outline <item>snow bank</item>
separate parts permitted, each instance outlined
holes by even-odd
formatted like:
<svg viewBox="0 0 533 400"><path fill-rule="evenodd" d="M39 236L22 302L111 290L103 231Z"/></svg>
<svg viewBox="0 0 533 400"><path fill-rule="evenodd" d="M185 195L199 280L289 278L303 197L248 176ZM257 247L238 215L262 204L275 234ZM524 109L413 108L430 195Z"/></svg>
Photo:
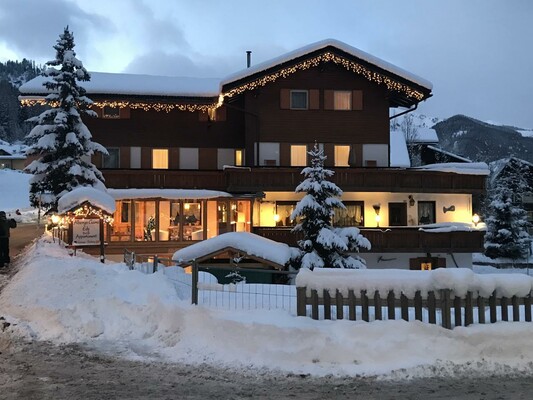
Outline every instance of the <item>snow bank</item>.
<svg viewBox="0 0 533 400"><path fill-rule="evenodd" d="M80 342L110 354L119 354L138 359L162 359L169 362L208 363L224 368L249 371L254 368L317 375L385 375L397 377L432 376L460 371L470 376L475 373L480 374L532 372L530 361L533 357L533 323L502 323L449 330L419 322L391 321L362 322L344 321L316 321L306 317L296 317L284 311L266 311L258 309L247 311L226 311L190 306L187 294L191 287L179 282L187 275L174 266L150 275L128 270L124 264L103 265L88 256L70 257L65 249L43 238L29 250L20 263L20 271L0 295L0 310L12 324L13 333L56 342ZM344 271L337 272L358 274L364 271Z"/></svg>
<svg viewBox="0 0 533 400"><path fill-rule="evenodd" d="M307 287L309 296L312 289L322 292L327 289L333 296L337 288L344 296L348 296L348 291L353 289L356 294L365 289L368 293L380 292L383 296L390 291L394 291L398 296L401 292L409 298L414 298L416 291L421 291L422 296L426 296L429 291L435 291L437 295L440 289L453 289L452 294L461 297L465 296L468 291L472 292L476 297L478 292L482 297L489 297L495 290L498 297L527 296L533 289L533 277L522 275L486 274L482 275L476 274L471 270L466 268L448 269L441 268L431 271L415 271L388 269L384 270L351 270L329 269L300 270L296 278L296 285L300 287Z"/></svg>

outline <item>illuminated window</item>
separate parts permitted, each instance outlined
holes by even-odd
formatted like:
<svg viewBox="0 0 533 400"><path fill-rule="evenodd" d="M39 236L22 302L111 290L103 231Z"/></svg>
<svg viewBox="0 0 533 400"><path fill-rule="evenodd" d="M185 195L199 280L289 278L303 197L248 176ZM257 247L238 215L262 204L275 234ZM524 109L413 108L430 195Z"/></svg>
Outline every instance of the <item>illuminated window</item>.
<svg viewBox="0 0 533 400"><path fill-rule="evenodd" d="M349 165L350 146L348 145L335 145L334 150L334 165L340 167L348 167Z"/></svg>
<svg viewBox="0 0 533 400"><path fill-rule="evenodd" d="M216 121L217 119L217 109L215 108L208 108L208 117L209 121Z"/></svg>
<svg viewBox="0 0 533 400"><path fill-rule="evenodd" d="M335 209L333 217L333 225L341 227L364 226L364 202L360 201L344 201L345 209Z"/></svg>
<svg viewBox="0 0 533 400"><path fill-rule="evenodd" d="M290 149L291 153L291 166L306 166L307 162L307 146L305 145L291 145Z"/></svg>
<svg viewBox="0 0 533 400"><path fill-rule="evenodd" d="M243 166L244 164L244 155L243 150L238 149L236 150L235 151L235 166Z"/></svg>
<svg viewBox="0 0 533 400"><path fill-rule="evenodd" d="M352 92L350 91L334 91L334 110L351 110L352 108Z"/></svg>
<svg viewBox="0 0 533 400"><path fill-rule="evenodd" d="M435 214L436 206L434 201L418 201L418 211L419 225L431 224L436 222Z"/></svg>
<svg viewBox="0 0 533 400"><path fill-rule="evenodd" d="M152 168L155 169L168 169L168 149L152 149Z"/></svg>
<svg viewBox="0 0 533 400"><path fill-rule="evenodd" d="M291 90L290 95L290 108L293 109L300 110L304 110L308 109L308 91L306 90Z"/></svg>
<svg viewBox="0 0 533 400"><path fill-rule="evenodd" d="M104 106L103 109L103 113L102 111L103 118L117 119L120 118L120 109L117 107Z"/></svg>

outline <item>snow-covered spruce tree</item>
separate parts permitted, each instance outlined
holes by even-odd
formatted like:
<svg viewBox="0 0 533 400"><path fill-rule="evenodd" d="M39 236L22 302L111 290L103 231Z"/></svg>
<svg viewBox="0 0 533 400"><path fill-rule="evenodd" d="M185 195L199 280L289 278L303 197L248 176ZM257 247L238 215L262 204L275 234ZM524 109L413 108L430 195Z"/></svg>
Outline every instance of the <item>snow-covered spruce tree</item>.
<svg viewBox="0 0 533 400"><path fill-rule="evenodd" d="M488 199L485 212L486 216L485 220L487 227L484 246L485 250L485 255L491 258L509 258L515 260L528 257L530 248L531 238L528 231L529 224L526 212L515 199L525 192L530 190L527 180L519 169L511 166L508 171L491 181Z"/></svg>
<svg viewBox="0 0 533 400"><path fill-rule="evenodd" d="M323 168L326 157L315 143L313 150L308 152L311 157L311 166L304 168L301 173L305 175L305 180L296 188L295 193L307 193L298 203L290 219L301 219L292 232L303 232L303 239L298 242L300 253L293 261L296 268L300 267L312 269L316 267L349 268L366 268L365 260L357 255L352 255L348 253L358 253L360 248L370 249L370 243L360 232L357 227L336 228L332 227L331 222L335 209L345 209L344 205L340 199L342 192L339 187L326 179L333 175L333 171Z"/></svg>
<svg viewBox="0 0 533 400"><path fill-rule="evenodd" d="M107 155L107 150L99 144L92 141L91 133L81 119L81 115L96 116L95 112L86 108L93 102L85 94L85 89L78 85L78 81L90 81L90 76L74 52L74 38L67 26L55 45L56 59L46 63L42 75L49 78L43 84L51 93L44 99L50 108L28 121L37 123L28 135L30 146L26 155L37 155L39 158L31 163L26 170L34 175L30 182L30 201L33 206L41 205L44 209L55 209L59 198L65 193L78 186L104 187L102 175L90 161L85 161L96 151Z"/></svg>

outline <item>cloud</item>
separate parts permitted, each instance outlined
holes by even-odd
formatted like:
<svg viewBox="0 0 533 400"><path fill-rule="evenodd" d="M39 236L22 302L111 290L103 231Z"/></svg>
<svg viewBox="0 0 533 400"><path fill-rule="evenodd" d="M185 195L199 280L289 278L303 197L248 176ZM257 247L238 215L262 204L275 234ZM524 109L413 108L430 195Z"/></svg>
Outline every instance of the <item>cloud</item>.
<svg viewBox="0 0 533 400"><path fill-rule="evenodd" d="M107 18L86 12L77 5L67 0L2 0L2 7L0 11L0 42L4 43L6 47L23 57L39 60L47 60L52 58L54 53L52 47L65 26L69 25L70 29L74 34L78 46L87 44L91 29L114 32L114 26Z"/></svg>

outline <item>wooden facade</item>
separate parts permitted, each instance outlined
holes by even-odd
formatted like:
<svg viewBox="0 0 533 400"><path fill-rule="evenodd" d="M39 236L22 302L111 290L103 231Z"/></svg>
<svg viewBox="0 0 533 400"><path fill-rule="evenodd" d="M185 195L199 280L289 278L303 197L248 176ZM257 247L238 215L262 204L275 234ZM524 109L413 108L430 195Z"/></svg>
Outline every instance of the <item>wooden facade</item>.
<svg viewBox="0 0 533 400"><path fill-rule="evenodd" d="M427 194L462 195L465 205L474 196L485 192L485 179L483 175L391 168L390 157L397 149L390 148L389 109L399 107L411 107L432 96L431 85L384 63L373 63L358 53L349 51L343 46L329 44L288 58L277 64L251 70L232 79L220 82L220 96L204 95L175 96L147 94L109 94L87 90L99 116L85 121L95 141L114 151L116 159L110 167L100 155L93 156L94 164L102 170L107 188L202 189L224 191L238 197L257 198L263 193L292 192L301 181L302 162L295 162L296 147L308 149L318 142L327 157L326 166L336 171L332 179L345 193L375 193L377 200L382 193ZM373 244L372 252L469 252L482 250L481 232L454 232L431 234L404 227L391 229L385 235L380 231L368 230L364 232ZM125 247L152 253L166 254L187 243L155 242L109 243L112 252ZM250 230L275 240L294 243L295 239L282 229L253 226ZM160 165L155 165L161 149L167 161ZM103 113L110 105L121 110L110 115ZM342 163L337 158L337 151L344 150ZM304 96L301 104L294 103L299 95ZM254 215L247 215L247 221L253 221ZM251 199L250 214L255 204Z"/></svg>

